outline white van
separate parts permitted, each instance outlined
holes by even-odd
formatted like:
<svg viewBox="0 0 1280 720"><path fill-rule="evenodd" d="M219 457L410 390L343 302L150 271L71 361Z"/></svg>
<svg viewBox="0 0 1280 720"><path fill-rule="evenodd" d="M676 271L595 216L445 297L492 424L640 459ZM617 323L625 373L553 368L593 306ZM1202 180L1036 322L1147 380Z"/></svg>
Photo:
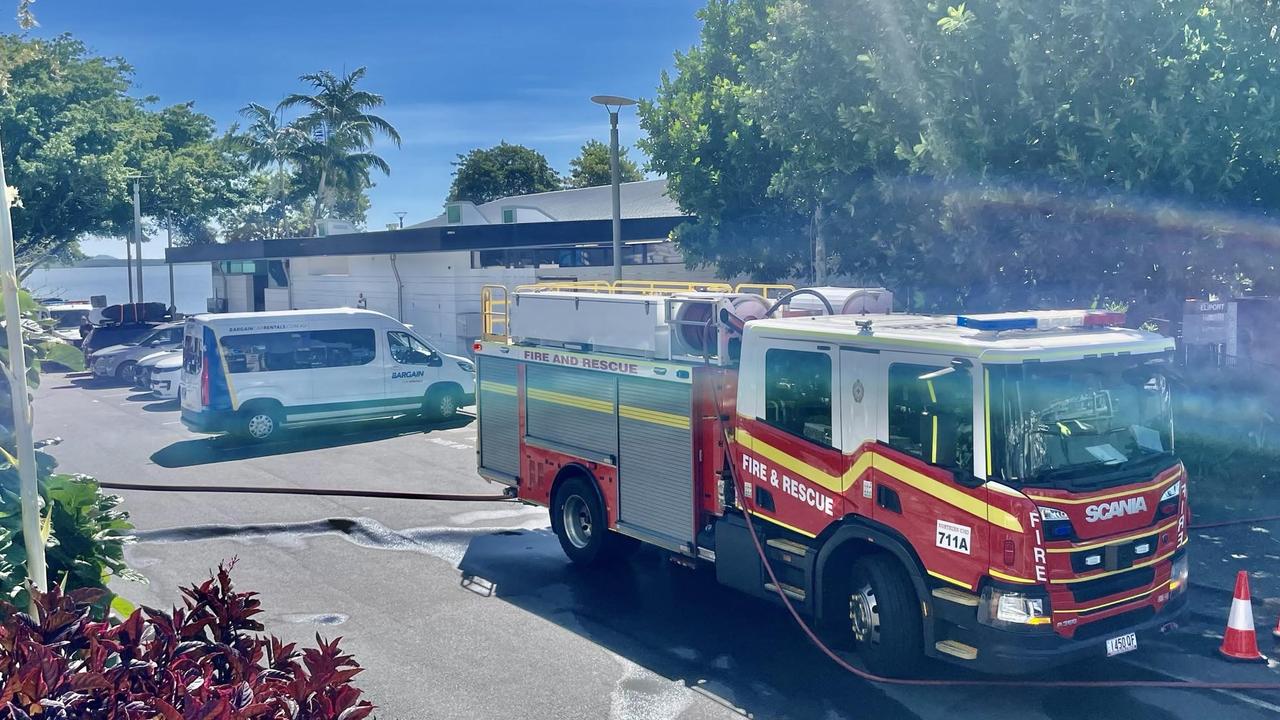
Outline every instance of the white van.
<svg viewBox="0 0 1280 720"><path fill-rule="evenodd" d="M439 352L401 323L378 312L346 308L252 313L204 314L189 318L185 324L181 389L181 419L194 432L213 433L228 432L259 441L273 436L284 426L334 422L419 413L438 420L452 417L459 407L474 401L474 364L468 359Z"/></svg>

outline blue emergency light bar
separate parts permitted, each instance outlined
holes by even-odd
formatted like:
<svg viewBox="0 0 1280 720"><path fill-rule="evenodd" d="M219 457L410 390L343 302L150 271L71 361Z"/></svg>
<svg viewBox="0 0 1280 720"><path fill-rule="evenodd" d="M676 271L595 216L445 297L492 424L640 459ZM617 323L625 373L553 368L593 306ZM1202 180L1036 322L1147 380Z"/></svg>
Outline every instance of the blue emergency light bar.
<svg viewBox="0 0 1280 720"><path fill-rule="evenodd" d="M1023 315L1012 315L990 314L988 315L963 315L957 316L957 325L981 331L996 331L1034 329L1038 327L1037 318Z"/></svg>

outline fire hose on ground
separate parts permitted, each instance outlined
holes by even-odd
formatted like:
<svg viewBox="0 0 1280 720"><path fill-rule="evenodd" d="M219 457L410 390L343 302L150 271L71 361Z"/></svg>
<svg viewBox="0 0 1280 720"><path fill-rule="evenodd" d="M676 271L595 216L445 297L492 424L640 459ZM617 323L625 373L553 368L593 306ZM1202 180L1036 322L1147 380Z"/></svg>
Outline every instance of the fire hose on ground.
<svg viewBox="0 0 1280 720"><path fill-rule="evenodd" d="M892 678L878 675L854 666L829 647L801 616L783 590L759 539L750 512L743 512L752 542L781 601L793 620L812 644L839 667L865 681L886 685L919 686L1052 688L1134 688L1202 690L1265 690L1280 691L1280 682L1220 682L1177 680L1037 680ZM110 482L99 482L103 489L118 490L193 493L272 494L468 502L492 502L517 500L511 490L498 495L483 495L340 489L214 485L188 485ZM1280 515L1275 515L1190 526L1194 530L1241 524L1280 521Z"/></svg>

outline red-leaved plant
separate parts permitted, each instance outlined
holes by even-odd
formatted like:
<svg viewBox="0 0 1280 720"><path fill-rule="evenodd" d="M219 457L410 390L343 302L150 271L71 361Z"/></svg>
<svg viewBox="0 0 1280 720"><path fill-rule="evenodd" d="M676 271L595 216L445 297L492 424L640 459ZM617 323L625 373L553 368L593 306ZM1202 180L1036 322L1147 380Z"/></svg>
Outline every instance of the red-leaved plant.
<svg viewBox="0 0 1280 720"><path fill-rule="evenodd" d="M361 669L351 656L342 653L336 639L329 643L317 636L317 647L298 650L273 636L261 637L263 625L253 618L261 612L257 593L234 591L226 566L220 566L214 578L182 590L185 605L168 613L144 607L116 626L93 616L104 590L82 589L64 593L57 587L36 598L38 619L0 602L0 720L362 720L374 710L350 681Z"/></svg>

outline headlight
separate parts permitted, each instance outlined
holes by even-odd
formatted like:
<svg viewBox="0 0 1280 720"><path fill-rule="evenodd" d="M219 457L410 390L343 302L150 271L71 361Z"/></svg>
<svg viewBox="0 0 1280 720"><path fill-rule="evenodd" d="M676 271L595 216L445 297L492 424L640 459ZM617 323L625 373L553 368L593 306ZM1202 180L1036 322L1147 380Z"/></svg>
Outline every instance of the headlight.
<svg viewBox="0 0 1280 720"><path fill-rule="evenodd" d="M475 369L475 365L471 362L466 360L461 360L456 363L463 371L470 373L474 373Z"/></svg>
<svg viewBox="0 0 1280 720"><path fill-rule="evenodd" d="M1181 481L1176 481L1164 492L1160 498L1160 502L1176 499L1178 497L1181 487Z"/></svg>
<svg viewBox="0 0 1280 720"><path fill-rule="evenodd" d="M1068 515L1063 511L1055 508L1040 506L1038 510L1041 517L1044 521L1044 536L1051 540L1069 539L1073 535L1074 531Z"/></svg>
<svg viewBox="0 0 1280 720"><path fill-rule="evenodd" d="M1042 506L1038 508L1043 520L1050 521L1064 521L1069 520L1068 515L1064 512L1055 508L1045 507Z"/></svg>
<svg viewBox="0 0 1280 720"><path fill-rule="evenodd" d="M978 618L980 622L999 628L1012 629L1018 628L1023 629L1040 626L1048 628L1051 622L1051 614L1047 598L1032 596L1021 592L1005 590L989 586L983 590Z"/></svg>
<svg viewBox="0 0 1280 720"><path fill-rule="evenodd" d="M1172 484L1162 495L1157 505L1157 519L1161 519L1174 516L1180 511L1180 499L1181 481L1179 480Z"/></svg>
<svg viewBox="0 0 1280 720"><path fill-rule="evenodd" d="M1169 583L1169 590L1173 593L1185 591L1189 572L1188 557L1185 553L1173 560L1171 572L1171 579Z"/></svg>

